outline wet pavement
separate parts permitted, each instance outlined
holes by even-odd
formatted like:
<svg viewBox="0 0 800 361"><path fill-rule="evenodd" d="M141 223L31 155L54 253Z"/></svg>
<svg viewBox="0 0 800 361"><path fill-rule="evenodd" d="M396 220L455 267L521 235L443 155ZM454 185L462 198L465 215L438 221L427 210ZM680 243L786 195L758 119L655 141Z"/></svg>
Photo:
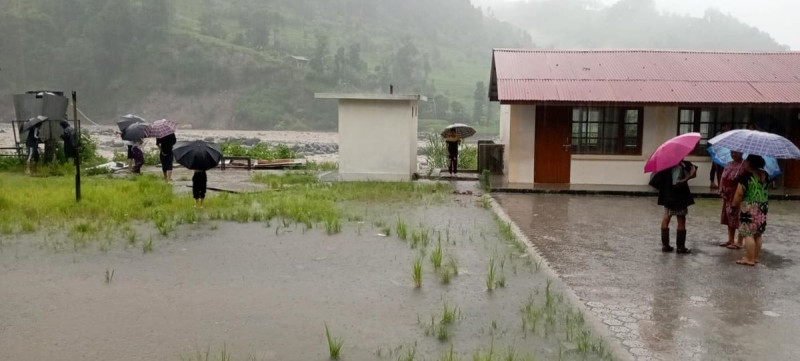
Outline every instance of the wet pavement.
<svg viewBox="0 0 800 361"><path fill-rule="evenodd" d="M760 266L752 268L734 264L744 251L733 251L716 246L726 238L726 229L719 224L720 200L703 199L690 209L688 221L688 245L695 249L692 255L661 254L659 228L663 210L650 198L554 195L550 194L496 194L496 199L554 269L636 360L800 360L800 346L796 332L800 325L800 254L797 246L800 229L800 203L772 201ZM672 240L674 246L675 224L673 219Z"/></svg>

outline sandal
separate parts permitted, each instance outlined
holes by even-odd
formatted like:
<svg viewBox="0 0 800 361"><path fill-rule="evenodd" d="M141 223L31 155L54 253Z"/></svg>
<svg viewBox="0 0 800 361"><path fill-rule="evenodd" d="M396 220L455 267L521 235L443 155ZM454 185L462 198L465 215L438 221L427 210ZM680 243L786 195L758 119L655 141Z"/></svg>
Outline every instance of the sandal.
<svg viewBox="0 0 800 361"><path fill-rule="evenodd" d="M753 263L751 263L744 259L741 259L736 261L736 264L749 266L753 267L757 264Z"/></svg>
<svg viewBox="0 0 800 361"><path fill-rule="evenodd" d="M741 246L734 244L730 244L725 247L732 250L736 250L741 249Z"/></svg>
<svg viewBox="0 0 800 361"><path fill-rule="evenodd" d="M734 245L731 243L727 243L727 242L725 243L721 243L717 245L720 247L726 247Z"/></svg>

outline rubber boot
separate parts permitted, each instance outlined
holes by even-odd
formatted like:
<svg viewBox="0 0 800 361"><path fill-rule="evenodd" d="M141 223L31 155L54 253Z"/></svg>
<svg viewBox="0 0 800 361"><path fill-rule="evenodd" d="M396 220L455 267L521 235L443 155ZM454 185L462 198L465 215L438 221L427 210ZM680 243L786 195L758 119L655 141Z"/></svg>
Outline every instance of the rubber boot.
<svg viewBox="0 0 800 361"><path fill-rule="evenodd" d="M677 240L676 238L677 249L676 253L683 254L689 254L691 253L691 249L686 248L685 243L686 245L686 230L678 230L677 233Z"/></svg>
<svg viewBox="0 0 800 361"><path fill-rule="evenodd" d="M675 249L674 248L670 246L670 229L668 228L663 228L662 227L661 232L662 252L671 252Z"/></svg>

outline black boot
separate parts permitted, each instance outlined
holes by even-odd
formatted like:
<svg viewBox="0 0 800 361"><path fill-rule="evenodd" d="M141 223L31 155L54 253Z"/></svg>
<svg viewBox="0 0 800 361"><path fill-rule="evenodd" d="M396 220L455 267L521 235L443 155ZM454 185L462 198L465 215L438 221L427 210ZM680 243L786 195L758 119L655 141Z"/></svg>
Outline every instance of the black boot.
<svg viewBox="0 0 800 361"><path fill-rule="evenodd" d="M670 229L668 228L663 228L662 227L661 232L662 252L671 252L675 249L674 248L670 246Z"/></svg>
<svg viewBox="0 0 800 361"><path fill-rule="evenodd" d="M689 254L691 253L691 249L686 248L685 243L686 245L686 230L678 230L677 233L677 237L676 242L677 246L677 250L676 252L680 254Z"/></svg>

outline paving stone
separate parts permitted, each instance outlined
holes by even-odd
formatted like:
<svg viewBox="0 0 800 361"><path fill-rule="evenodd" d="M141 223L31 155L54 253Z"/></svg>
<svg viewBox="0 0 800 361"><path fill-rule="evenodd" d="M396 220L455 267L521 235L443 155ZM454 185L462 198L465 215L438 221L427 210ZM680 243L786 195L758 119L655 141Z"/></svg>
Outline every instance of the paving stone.
<svg viewBox="0 0 800 361"><path fill-rule="evenodd" d="M619 333L625 333L630 332L630 329L627 328L623 326L610 326L609 328L612 332Z"/></svg>
<svg viewBox="0 0 800 361"><path fill-rule="evenodd" d="M642 341L636 340L627 340L623 341L623 345L624 345L631 348L643 348L646 346L645 345Z"/></svg>

